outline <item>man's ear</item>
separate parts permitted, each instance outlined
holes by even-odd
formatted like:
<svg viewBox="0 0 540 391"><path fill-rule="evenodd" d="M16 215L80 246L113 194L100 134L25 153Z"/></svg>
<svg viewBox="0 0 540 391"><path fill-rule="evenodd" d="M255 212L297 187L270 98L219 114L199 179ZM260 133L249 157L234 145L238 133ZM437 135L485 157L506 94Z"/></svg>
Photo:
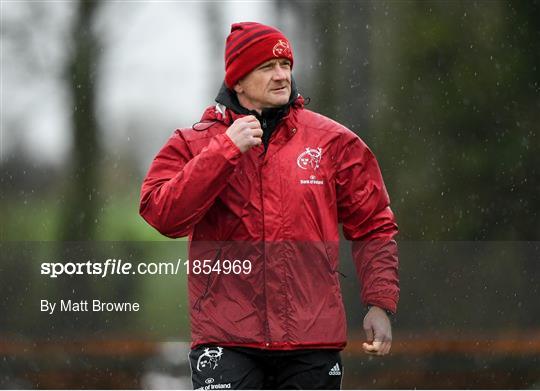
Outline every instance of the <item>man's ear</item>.
<svg viewBox="0 0 540 391"><path fill-rule="evenodd" d="M238 81L234 86L233 88L236 93L238 94L243 92L243 89L240 83Z"/></svg>

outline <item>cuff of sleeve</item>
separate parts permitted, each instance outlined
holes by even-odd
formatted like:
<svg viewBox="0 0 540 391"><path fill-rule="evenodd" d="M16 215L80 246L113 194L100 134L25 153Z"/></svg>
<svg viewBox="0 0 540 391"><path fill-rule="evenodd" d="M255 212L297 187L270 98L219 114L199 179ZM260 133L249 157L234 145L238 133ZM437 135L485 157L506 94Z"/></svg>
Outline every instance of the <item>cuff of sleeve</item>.
<svg viewBox="0 0 540 391"><path fill-rule="evenodd" d="M228 160L235 161L242 155L242 153L239 148L235 145L231 138L226 134L225 133L220 135L216 136L223 145L224 155Z"/></svg>
<svg viewBox="0 0 540 391"><path fill-rule="evenodd" d="M394 314L397 312L397 304L395 299L391 297L387 297L383 296L385 297L373 297L366 299L362 300L368 307L372 306L376 306L380 308L390 312Z"/></svg>

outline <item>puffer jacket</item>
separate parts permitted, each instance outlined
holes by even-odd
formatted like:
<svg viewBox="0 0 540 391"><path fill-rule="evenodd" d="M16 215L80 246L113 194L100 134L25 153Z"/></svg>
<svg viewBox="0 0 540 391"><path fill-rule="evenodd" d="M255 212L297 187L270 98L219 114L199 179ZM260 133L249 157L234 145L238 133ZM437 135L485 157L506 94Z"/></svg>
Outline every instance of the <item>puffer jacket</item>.
<svg viewBox="0 0 540 391"><path fill-rule="evenodd" d="M199 124L190 129L177 129L155 158L142 185L140 213L146 221L163 234L172 238L189 236L189 260L206 260L212 271L191 270L188 280L192 342L192 347L210 343L225 346L239 346L278 350L314 348L344 348L347 340L346 320L338 273L339 222L343 223L344 236L352 242L352 252L361 286L361 300L366 305L375 305L395 313L399 295L397 246L394 238L397 228L377 161L371 151L359 137L339 123L305 108L303 98L299 95L272 135L266 153L262 145L242 153L224 132L241 115L221 105L206 108ZM250 261L250 268L227 273L221 268L226 260Z"/></svg>

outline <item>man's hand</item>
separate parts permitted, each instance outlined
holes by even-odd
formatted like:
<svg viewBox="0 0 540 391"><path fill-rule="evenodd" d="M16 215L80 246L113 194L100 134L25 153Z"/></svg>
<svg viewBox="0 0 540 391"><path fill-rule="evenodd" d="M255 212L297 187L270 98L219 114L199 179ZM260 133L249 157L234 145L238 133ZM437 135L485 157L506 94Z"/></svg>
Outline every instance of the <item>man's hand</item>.
<svg viewBox="0 0 540 391"><path fill-rule="evenodd" d="M256 117L251 115L237 119L227 130L226 133L233 142L240 150L243 153L249 150L249 149L262 143L262 138L263 132L260 124Z"/></svg>
<svg viewBox="0 0 540 391"><path fill-rule="evenodd" d="M391 324L386 312L381 308L372 306L364 318L363 325L368 342L362 345L364 352L371 355L385 355L389 353L391 346L392 339Z"/></svg>

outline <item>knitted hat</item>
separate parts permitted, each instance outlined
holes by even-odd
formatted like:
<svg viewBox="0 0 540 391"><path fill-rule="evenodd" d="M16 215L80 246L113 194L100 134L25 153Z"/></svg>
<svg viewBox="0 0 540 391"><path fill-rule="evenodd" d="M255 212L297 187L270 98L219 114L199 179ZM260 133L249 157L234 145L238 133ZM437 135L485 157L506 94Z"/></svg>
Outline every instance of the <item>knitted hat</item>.
<svg viewBox="0 0 540 391"><path fill-rule="evenodd" d="M227 86L232 89L237 82L259 65L273 58L285 58L290 60L292 68L293 59L292 48L287 38L280 31L273 27L253 22L242 22L232 24L230 33L226 40L225 57L225 82Z"/></svg>

